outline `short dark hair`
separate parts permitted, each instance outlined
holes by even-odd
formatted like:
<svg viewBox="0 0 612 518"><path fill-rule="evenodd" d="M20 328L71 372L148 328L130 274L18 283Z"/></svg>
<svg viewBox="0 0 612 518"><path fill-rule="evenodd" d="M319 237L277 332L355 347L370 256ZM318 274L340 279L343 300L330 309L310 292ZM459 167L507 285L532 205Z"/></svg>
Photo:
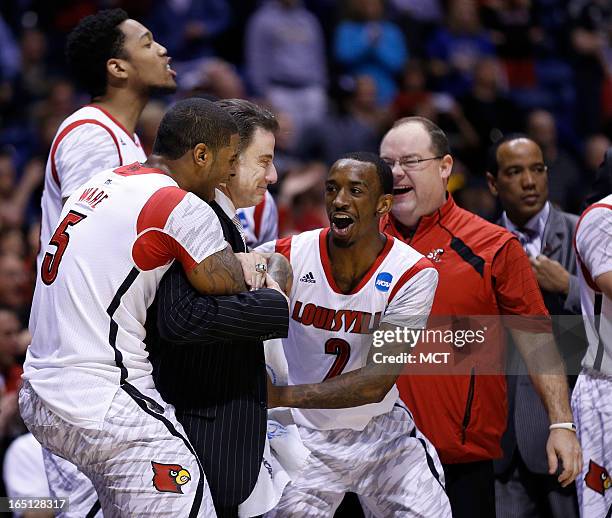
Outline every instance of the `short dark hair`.
<svg viewBox="0 0 612 518"><path fill-rule="evenodd" d="M413 122L421 124L430 136L432 151L436 156L450 155L451 151L448 139L443 130L433 122L425 117L415 116L401 118L395 121L391 129L396 128L407 123L411 123Z"/></svg>
<svg viewBox="0 0 612 518"><path fill-rule="evenodd" d="M272 112L265 108L247 100L241 99L226 99L220 100L215 103L231 115L238 128L238 132L240 137L239 152L241 152L249 146L251 142L256 129L259 128L273 133L277 131L279 127L278 121Z"/></svg>
<svg viewBox="0 0 612 518"><path fill-rule="evenodd" d="M351 152L341 156L338 160L348 159L366 163L372 163L375 167L383 194L393 194L393 176L392 171L388 164L381 159L378 155L370 152Z"/></svg>
<svg viewBox="0 0 612 518"><path fill-rule="evenodd" d="M506 143L520 139L526 139L534 142L533 139L524 133L514 132L505 135L491 145L487 151L486 164L486 171L497 177L499 170L499 165L497 159L497 154L499 147Z"/></svg>
<svg viewBox="0 0 612 518"><path fill-rule="evenodd" d="M123 9L110 9L88 16L81 20L68 36L66 47L66 60L75 80L93 97L102 95L106 92L107 82L106 62L112 58L121 58L125 56L124 48L125 36L118 26L130 17Z"/></svg>
<svg viewBox="0 0 612 518"><path fill-rule="evenodd" d="M231 136L238 131L235 123L228 113L213 102L200 98L190 98L178 102L167 111L160 123L153 149L153 153L172 160L178 159L201 142L215 151L229 144Z"/></svg>

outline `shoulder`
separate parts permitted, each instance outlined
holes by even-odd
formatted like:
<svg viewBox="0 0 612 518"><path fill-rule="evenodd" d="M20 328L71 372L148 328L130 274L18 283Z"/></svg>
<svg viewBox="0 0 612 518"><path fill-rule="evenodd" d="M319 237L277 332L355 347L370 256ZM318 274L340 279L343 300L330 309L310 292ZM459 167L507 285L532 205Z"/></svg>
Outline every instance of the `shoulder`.
<svg viewBox="0 0 612 518"><path fill-rule="evenodd" d="M455 206L440 223L444 227L453 235L451 236L458 238L473 250L485 251L489 250L494 253L502 247L511 239L514 237L507 229L484 219L479 216L459 207Z"/></svg>

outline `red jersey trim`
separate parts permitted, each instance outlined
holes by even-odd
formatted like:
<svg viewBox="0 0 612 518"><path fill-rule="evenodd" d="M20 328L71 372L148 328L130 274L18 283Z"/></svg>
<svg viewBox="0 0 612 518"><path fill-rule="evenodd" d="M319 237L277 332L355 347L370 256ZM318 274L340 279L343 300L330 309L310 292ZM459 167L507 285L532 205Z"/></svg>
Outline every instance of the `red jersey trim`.
<svg viewBox="0 0 612 518"><path fill-rule="evenodd" d="M259 238L263 218L264 210L266 202L266 197L264 196L263 200L255 207L254 212L254 233L256 238Z"/></svg>
<svg viewBox="0 0 612 518"><path fill-rule="evenodd" d="M347 293L342 292L335 283L332 272L331 261L328 254L327 245L327 236L330 232L330 228L325 228L320 231L319 242L320 258L327 281L331 288L337 293L343 295L351 295L359 292L367 283L379 267L390 251L393 245L394 239L391 235L385 234L387 240L382 250L379 254L374 262L369 269L364 275L358 284L351 292Z"/></svg>
<svg viewBox="0 0 612 518"><path fill-rule="evenodd" d="M51 151L51 170L53 178L58 186L61 187L61 185L55 163L55 155L62 140L74 129L85 124L92 124L100 126L108 132L115 143L119 157L120 164L123 164L119 143L115 135L112 130L101 122L94 119L83 119L74 122L65 127L57 136L53 144Z"/></svg>
<svg viewBox="0 0 612 518"><path fill-rule="evenodd" d="M388 303L390 303L399 290L412 278L417 274L422 271L428 268L434 268L433 264L427 259L423 257L409 269L405 271L393 287L389 296Z"/></svg>
<svg viewBox="0 0 612 518"><path fill-rule="evenodd" d="M577 222L576 227L574 234L573 244L578 262L584 277L587 284L591 289L597 293L601 293L590 273L584 264L581 258L578 250L577 245L576 239L579 227L584 217L592 210L596 208L607 208L612 210L612 205L600 203L595 203L587 208L582 214Z"/></svg>
<svg viewBox="0 0 612 518"><path fill-rule="evenodd" d="M162 174L166 175L165 171L155 168L149 168L143 167L139 162L135 162L130 164L117 168L113 170L114 173L125 177L134 175L149 174Z"/></svg>
<svg viewBox="0 0 612 518"><path fill-rule="evenodd" d="M278 239L275 244L275 252L279 253L286 257L288 261L290 261L291 249L292 236L291 236L280 239Z"/></svg>
<svg viewBox="0 0 612 518"><path fill-rule="evenodd" d="M131 135L125 127L112 115L105 109L96 105L90 104L86 106L97 109L103 113L127 135L134 143L138 145L138 143L135 139L133 135Z"/></svg>
<svg viewBox="0 0 612 518"><path fill-rule="evenodd" d="M149 198L141 210L137 222L137 237L132 248L132 257L137 267L145 272L165 265L175 258L180 261L186 271L193 269L197 264L181 244L177 242L174 238L163 232L168 218L177 205L183 200L187 192L177 187L170 186L159 189Z"/></svg>

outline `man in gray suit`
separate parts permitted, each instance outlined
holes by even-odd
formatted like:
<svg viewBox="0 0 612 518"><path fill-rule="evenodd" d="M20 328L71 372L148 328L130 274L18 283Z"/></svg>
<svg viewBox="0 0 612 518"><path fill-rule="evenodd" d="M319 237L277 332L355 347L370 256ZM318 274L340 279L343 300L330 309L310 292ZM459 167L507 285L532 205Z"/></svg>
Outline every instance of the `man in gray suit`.
<svg viewBox="0 0 612 518"><path fill-rule="evenodd" d="M490 191L499 198L504 211L497 223L515 234L529 257L549 312L553 316L553 330L568 373L577 373L585 342L583 326L580 319L581 311L574 249L572 245L577 216L557 210L548 200L548 173L540 146L525 135L513 134L503 138L492 147L488 156L487 178ZM563 489L549 472L545 446L550 424L546 412L531 382L521 356L511 346L508 359L508 427L502 439L503 458L495 462L496 482L496 509L498 518L578 518L578 513L574 483ZM575 376L570 377L570 387L575 381Z"/></svg>

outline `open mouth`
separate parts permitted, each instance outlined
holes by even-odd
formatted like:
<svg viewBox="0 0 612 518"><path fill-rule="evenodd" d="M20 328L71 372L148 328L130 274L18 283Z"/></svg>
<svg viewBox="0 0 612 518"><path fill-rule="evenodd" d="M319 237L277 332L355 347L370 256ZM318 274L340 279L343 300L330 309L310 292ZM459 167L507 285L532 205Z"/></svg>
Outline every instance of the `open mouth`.
<svg viewBox="0 0 612 518"><path fill-rule="evenodd" d="M167 63L166 66L166 70L173 76L171 77L176 77L176 71L175 71L171 68L170 63Z"/></svg>
<svg viewBox="0 0 612 518"><path fill-rule="evenodd" d="M398 187L393 189L393 196L397 196L409 193L409 192L413 191L413 188L408 186L400 186Z"/></svg>
<svg viewBox="0 0 612 518"><path fill-rule="evenodd" d="M333 232L338 235L343 236L348 234L354 222L353 218L348 215L344 214L334 214L331 219L331 227Z"/></svg>

